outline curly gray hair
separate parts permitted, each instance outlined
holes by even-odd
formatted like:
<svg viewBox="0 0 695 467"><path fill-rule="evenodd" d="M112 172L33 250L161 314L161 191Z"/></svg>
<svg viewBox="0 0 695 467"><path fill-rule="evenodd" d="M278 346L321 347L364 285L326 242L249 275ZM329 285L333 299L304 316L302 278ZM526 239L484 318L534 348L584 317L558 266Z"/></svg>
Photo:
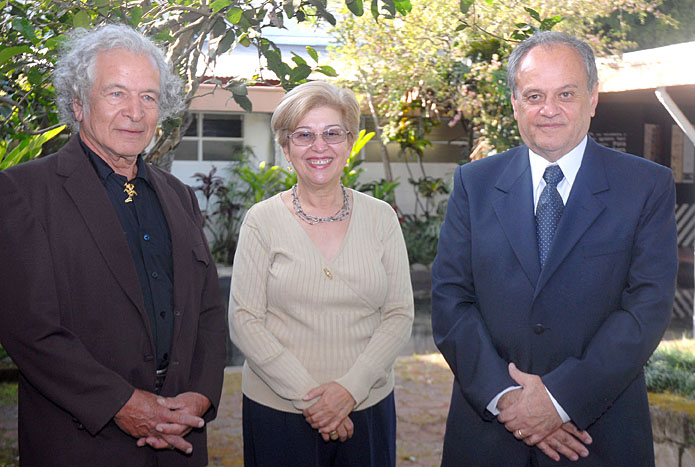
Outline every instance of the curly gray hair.
<svg viewBox="0 0 695 467"><path fill-rule="evenodd" d="M118 24L108 24L92 30L80 28L73 31L68 39L62 46L62 51L53 74L53 82L56 92L56 103L62 122L68 124L76 133L80 125L73 112L73 100L76 98L85 105L89 105L87 97L94 82L94 66L99 53L115 49L123 49L133 53L148 55L158 69L160 74L159 123L185 109L183 98L183 81L171 69L161 50L146 37L129 26Z"/></svg>
<svg viewBox="0 0 695 467"><path fill-rule="evenodd" d="M543 46L564 45L573 48L581 57L586 73L588 90L591 92L598 81L598 74L594 54L592 48L585 42L566 33L551 31L538 31L518 45L512 52L509 58L507 68L508 75L507 78L508 85L514 97L516 97L516 80L520 65L523 59L530 50L538 46Z"/></svg>

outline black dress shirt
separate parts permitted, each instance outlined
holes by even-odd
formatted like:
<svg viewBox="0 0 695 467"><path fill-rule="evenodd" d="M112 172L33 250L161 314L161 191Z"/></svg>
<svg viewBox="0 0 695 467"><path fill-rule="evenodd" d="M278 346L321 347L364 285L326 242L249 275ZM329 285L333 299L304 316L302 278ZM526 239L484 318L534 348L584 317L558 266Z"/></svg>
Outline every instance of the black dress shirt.
<svg viewBox="0 0 695 467"><path fill-rule="evenodd" d="M154 342L158 369L167 368L173 335L173 268L171 240L169 228L157 195L148 178L146 164L140 155L137 159L137 176L132 180L127 180L125 176L117 174L106 162L80 141L99 177L113 205L122 227L135 265ZM129 195L124 191L126 182L133 184L137 195L132 196L132 202L125 202Z"/></svg>

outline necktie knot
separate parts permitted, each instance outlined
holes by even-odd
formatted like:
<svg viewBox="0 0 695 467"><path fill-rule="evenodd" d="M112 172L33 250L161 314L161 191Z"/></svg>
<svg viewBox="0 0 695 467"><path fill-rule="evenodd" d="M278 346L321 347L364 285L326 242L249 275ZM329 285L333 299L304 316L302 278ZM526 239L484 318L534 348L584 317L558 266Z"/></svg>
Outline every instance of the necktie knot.
<svg viewBox="0 0 695 467"><path fill-rule="evenodd" d="M544 173L543 178L547 184L556 187L559 182L565 177L559 165L551 165L546 168Z"/></svg>

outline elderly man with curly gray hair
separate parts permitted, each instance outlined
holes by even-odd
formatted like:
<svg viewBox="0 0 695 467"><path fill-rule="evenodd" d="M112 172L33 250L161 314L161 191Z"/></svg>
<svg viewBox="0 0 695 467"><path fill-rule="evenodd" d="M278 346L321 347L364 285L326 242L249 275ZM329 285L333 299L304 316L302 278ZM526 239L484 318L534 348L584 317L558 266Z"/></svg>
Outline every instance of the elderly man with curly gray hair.
<svg viewBox="0 0 695 467"><path fill-rule="evenodd" d="M78 466L207 465L205 422L214 419L220 398L225 360L226 323L216 271L202 228L202 218L193 191L169 174L145 163L140 155L152 139L158 123L182 110L182 81L173 74L160 50L142 35L128 26L108 25L90 31L78 30L68 40L53 75L60 114L75 134L59 152L0 172L0 340L20 369L19 396L19 435L20 463L33 466Z"/></svg>

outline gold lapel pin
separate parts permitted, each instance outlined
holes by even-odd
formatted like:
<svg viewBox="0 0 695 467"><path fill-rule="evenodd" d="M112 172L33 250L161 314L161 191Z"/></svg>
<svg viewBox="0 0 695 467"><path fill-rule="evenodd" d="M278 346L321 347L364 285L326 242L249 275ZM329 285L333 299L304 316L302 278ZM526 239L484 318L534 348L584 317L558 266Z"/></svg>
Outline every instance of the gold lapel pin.
<svg viewBox="0 0 695 467"><path fill-rule="evenodd" d="M125 187L123 191L129 196L126 200L125 198L125 203L129 203L133 201L133 196L137 196L137 192L136 192L133 184L131 183L126 182L123 187Z"/></svg>

